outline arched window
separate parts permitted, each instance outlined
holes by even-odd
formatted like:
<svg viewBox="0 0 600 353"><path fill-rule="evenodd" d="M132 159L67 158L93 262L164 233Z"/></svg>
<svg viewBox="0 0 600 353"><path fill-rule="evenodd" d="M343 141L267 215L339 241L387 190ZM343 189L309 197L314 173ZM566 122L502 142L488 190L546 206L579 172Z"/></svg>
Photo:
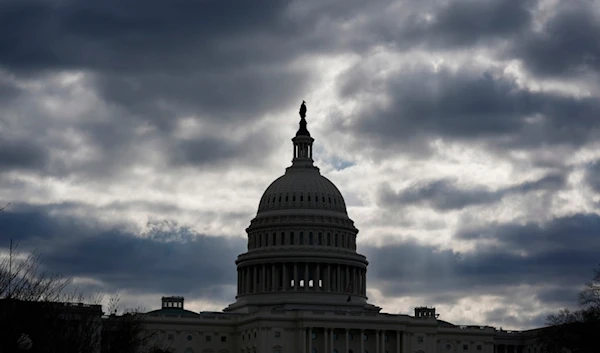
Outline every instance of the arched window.
<svg viewBox="0 0 600 353"><path fill-rule="evenodd" d="M275 246L277 245L276 238L276 233L273 233L272 236L272 245Z"/></svg>
<svg viewBox="0 0 600 353"><path fill-rule="evenodd" d="M318 233L318 244L319 246L323 245L322 240L322 233Z"/></svg>
<svg viewBox="0 0 600 353"><path fill-rule="evenodd" d="M300 232L299 241L299 245L304 245L304 241L303 232Z"/></svg>
<svg viewBox="0 0 600 353"><path fill-rule="evenodd" d="M290 235L290 245L295 245L294 232L291 232Z"/></svg>
<svg viewBox="0 0 600 353"><path fill-rule="evenodd" d="M313 245L313 233L311 232L309 232L309 245Z"/></svg>
<svg viewBox="0 0 600 353"><path fill-rule="evenodd" d="M285 233L283 232L281 232L280 243L281 245L285 245Z"/></svg>
<svg viewBox="0 0 600 353"><path fill-rule="evenodd" d="M329 233L327 233L327 246L331 246L331 234Z"/></svg>

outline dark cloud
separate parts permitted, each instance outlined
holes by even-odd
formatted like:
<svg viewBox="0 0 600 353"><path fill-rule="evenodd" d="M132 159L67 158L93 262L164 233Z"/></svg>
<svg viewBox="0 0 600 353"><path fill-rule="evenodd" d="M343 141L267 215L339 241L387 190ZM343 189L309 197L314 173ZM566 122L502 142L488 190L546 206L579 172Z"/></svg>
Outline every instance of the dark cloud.
<svg viewBox="0 0 600 353"><path fill-rule="evenodd" d="M361 64L341 75L339 90L343 98L358 100L362 104L348 118L347 133L366 139L376 149L390 148L400 153L426 153L429 141L436 138L486 145L496 150L503 151L562 145L577 147L597 138L599 134L597 114L600 110L600 101L592 97L584 98L565 96L555 93L530 91L518 85L515 78L501 72L488 71L482 72L464 66L456 70L441 68L435 70L421 66L403 69L394 74L383 76L369 74L368 64ZM380 100L363 98L372 94L385 99L383 104ZM412 144L418 144L421 149L407 148Z"/></svg>
<svg viewBox="0 0 600 353"><path fill-rule="evenodd" d="M503 198L510 195L521 195L530 192L543 190L548 191L556 191L563 187L565 183L565 179L563 175L557 174L550 174L534 181L530 181L496 190L492 190L486 187L480 186L474 186L469 188L457 186L455 181L444 179L415 185L398 192L393 191L388 184L384 184L379 190L378 194L380 202L384 205L389 206L421 205L425 204L437 210L443 211L460 209L471 206L489 204L498 202Z"/></svg>
<svg viewBox="0 0 600 353"><path fill-rule="evenodd" d="M544 24L540 30L532 29L514 42L510 55L521 59L529 71L540 75L579 75L591 72L597 72L600 68L600 44L597 39L597 35L600 31L600 18L596 1L574 0L565 2L559 2L550 18Z"/></svg>
<svg viewBox="0 0 600 353"><path fill-rule="evenodd" d="M259 50L248 52L251 37L260 37L263 41L256 40L257 50L268 39L260 36L271 34L275 37L289 31L294 26L286 26L283 20L287 3L267 0L244 5L236 2L194 1L180 1L169 3L151 0L143 4L133 1L78 1L58 2L39 0L4 1L1 20L3 30L0 39L0 51L3 65L19 70L86 69L109 71L119 71L174 70L184 72L196 67L221 67L239 62L236 54L245 53L243 59L253 58L254 62L269 59Z"/></svg>
<svg viewBox="0 0 600 353"><path fill-rule="evenodd" d="M46 151L33 140L27 140L24 138L13 138L9 135L0 136L0 173L11 170L28 169L34 169L43 168L48 162L49 157Z"/></svg>
<svg viewBox="0 0 600 353"><path fill-rule="evenodd" d="M457 0L444 3L430 2L428 6L422 8L416 5L405 13L405 21L401 21L399 26L396 22L389 22L398 26L392 41L400 47L419 46L434 50L455 49L470 47L481 44L488 45L499 39L510 39L529 26L532 18L531 8L535 1L511 0L493 0L487 1L465 0Z"/></svg>
<svg viewBox="0 0 600 353"><path fill-rule="evenodd" d="M433 246L407 242L399 244L388 244L384 247L364 247L359 250L372 260L369 267L369 280L382 290L385 296L428 296L444 293L444 300L458 299L467 295L504 295L508 298L515 293L510 289L521 285L539 287L538 299L551 304L571 302L574 307L577 299L571 296L589 279L590 272L598 262L597 250L600 246L600 240L597 235L600 230L600 216L593 214L581 214L573 216L557 218L545 225L538 224L520 225L483 225L479 231L458 232L457 238L473 240L482 238L495 241L497 245L477 244L474 250L467 252L440 250ZM564 289L548 291L548 287Z"/></svg>
<svg viewBox="0 0 600 353"><path fill-rule="evenodd" d="M462 240L493 240L509 248L526 252L555 251L562 251L561 256L568 256L569 248L574 251L585 250L591 247L600 246L600 239L597 235L600 228L600 217L595 214L577 214L573 215L555 218L544 224L533 222L523 223L491 224L473 229L462 230L456 234L456 238ZM560 262L561 258L556 258L556 262Z"/></svg>
<svg viewBox="0 0 600 353"><path fill-rule="evenodd" d="M585 180L587 183L595 192L600 193L600 159L587 165L585 176Z"/></svg>
<svg viewBox="0 0 600 353"><path fill-rule="evenodd" d="M126 226L108 228L73 217L51 215L52 206L39 206L14 205L0 214L0 227L3 231L3 239L14 239L22 250L37 250L42 256L43 265L51 271L60 273L66 276L88 277L103 282L102 292L126 291L140 294L177 292L191 299L205 298L211 299L215 290L224 291L223 286L235 285L235 257L244 251L244 241L240 238L229 238L201 235L172 223L159 223L154 225L149 233L142 236L126 230ZM75 205L56 205L55 210ZM4 242L3 247L8 247L8 242Z"/></svg>

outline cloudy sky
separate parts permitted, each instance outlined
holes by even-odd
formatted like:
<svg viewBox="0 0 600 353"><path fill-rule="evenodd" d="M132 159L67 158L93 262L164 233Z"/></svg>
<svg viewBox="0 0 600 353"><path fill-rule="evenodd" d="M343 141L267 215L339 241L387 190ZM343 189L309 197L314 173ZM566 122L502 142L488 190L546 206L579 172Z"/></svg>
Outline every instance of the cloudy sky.
<svg viewBox="0 0 600 353"><path fill-rule="evenodd" d="M315 140L316 165L342 192L359 232L359 251L369 257L368 297L386 312L408 314L417 305L436 306L441 319L460 324L487 324L514 330L541 326L549 312L576 305L578 291L600 261L600 29L600 0L568 0L274 1L156 0L0 0L0 203L12 203L0 216L0 248L5 255L12 237L23 252L38 250L47 268L71 277L84 291L120 294L126 307L158 308L162 295L184 295L191 310L219 310L234 301L236 277L234 258L245 250L245 229L255 214L262 191L289 166L300 101L307 100L309 129Z"/></svg>

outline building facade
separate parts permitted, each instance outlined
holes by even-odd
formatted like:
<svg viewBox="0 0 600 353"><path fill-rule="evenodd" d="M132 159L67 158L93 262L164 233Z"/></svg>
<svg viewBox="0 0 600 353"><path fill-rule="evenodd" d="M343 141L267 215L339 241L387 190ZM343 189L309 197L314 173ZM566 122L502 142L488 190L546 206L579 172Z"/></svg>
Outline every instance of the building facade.
<svg viewBox="0 0 600 353"><path fill-rule="evenodd" d="M303 103L299 129L294 138L292 165L266 189L260 201L257 214L246 230L248 237L248 250L237 258L237 300L221 312L193 312L185 310L183 297L163 297L161 309L146 313L144 319L149 329L157 332L163 346L177 353L431 353L437 352L539 353L534 332L505 332L488 326L458 326L437 319L435 308L415 308L414 316L382 313L380 308L367 302L367 259L357 251L356 240L358 231L349 217L342 194L333 183L323 176L313 162L313 140L308 130Z"/></svg>

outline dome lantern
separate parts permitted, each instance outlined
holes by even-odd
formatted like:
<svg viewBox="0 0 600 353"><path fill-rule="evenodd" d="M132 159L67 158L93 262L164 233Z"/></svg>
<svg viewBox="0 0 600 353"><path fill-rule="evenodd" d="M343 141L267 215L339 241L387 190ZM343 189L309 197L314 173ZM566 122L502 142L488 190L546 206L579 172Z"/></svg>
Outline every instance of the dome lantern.
<svg viewBox="0 0 600 353"><path fill-rule="evenodd" d="M303 101L299 112L301 119L299 123L300 127L296 134L296 136L292 139L294 148L293 153L293 161L292 159L293 166L302 167L313 167L313 162L312 155L313 149L312 147L314 140L310 135L310 133L307 129L307 123L305 117L307 112L305 101Z"/></svg>

